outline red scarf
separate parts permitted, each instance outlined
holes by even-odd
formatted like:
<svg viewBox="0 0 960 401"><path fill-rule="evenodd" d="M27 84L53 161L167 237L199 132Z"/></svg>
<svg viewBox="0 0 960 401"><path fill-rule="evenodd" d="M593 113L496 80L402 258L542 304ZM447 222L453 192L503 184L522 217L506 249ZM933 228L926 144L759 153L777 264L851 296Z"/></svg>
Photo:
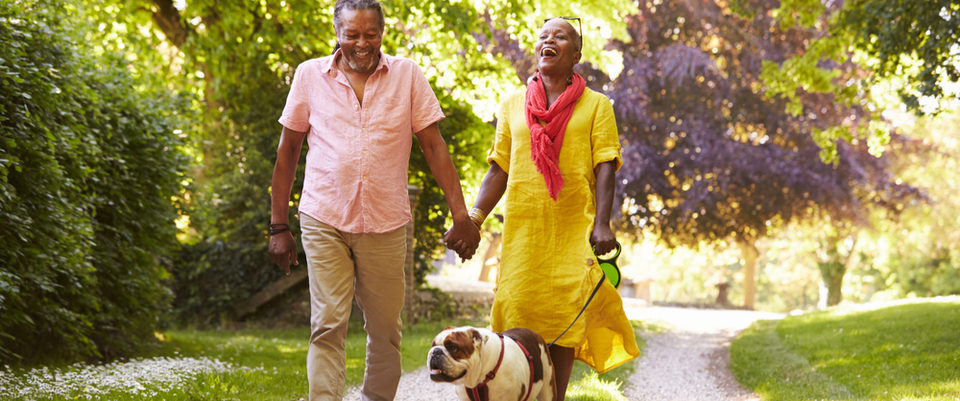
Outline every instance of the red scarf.
<svg viewBox="0 0 960 401"><path fill-rule="evenodd" d="M572 82L547 111L547 97L539 72L528 84L525 99L525 109L526 119L531 135L531 156L538 171L544 176L549 195L555 202L563 186L563 178L559 168L559 157L566 128L574 110L575 105L585 90L585 81L579 74L573 73ZM547 126L541 126L538 121L544 121Z"/></svg>

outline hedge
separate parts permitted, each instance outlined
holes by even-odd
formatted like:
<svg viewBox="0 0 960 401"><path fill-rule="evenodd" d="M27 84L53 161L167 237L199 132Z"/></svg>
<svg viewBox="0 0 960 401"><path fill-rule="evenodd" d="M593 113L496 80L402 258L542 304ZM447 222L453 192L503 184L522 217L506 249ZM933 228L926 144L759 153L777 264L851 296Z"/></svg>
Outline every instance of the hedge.
<svg viewBox="0 0 960 401"><path fill-rule="evenodd" d="M99 55L75 41L70 16L61 3L49 2L0 2L0 317L0 360L11 363L115 357L129 354L150 338L162 314L169 309L171 294L162 281L169 276L159 265L176 248L176 206L172 200L181 190L186 162L176 130L179 110L186 110L186 99L140 89L121 55Z"/></svg>

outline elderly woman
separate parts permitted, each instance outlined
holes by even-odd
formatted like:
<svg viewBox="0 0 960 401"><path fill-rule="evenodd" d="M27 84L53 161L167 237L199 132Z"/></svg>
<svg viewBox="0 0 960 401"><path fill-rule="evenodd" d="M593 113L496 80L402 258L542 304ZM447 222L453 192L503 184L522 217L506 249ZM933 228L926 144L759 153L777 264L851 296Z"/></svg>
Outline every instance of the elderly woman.
<svg viewBox="0 0 960 401"><path fill-rule="evenodd" d="M525 92L511 95L501 104L495 141L487 159L490 164L471 216L478 225L507 192L501 262L491 321L492 328L499 332L520 327L535 330L549 343L561 336L549 350L557 372L558 401L564 398L574 359L579 359L602 373L633 359L639 354L632 328L625 315L619 295L609 282L603 282L580 318L562 335L590 298L603 276L593 248L601 255L614 249L616 241L609 224L614 194L615 173L622 164L616 123L611 102L603 95L586 88L584 79L572 70L580 60L582 39L567 17L547 19L541 30L534 50L539 71L529 82Z"/></svg>

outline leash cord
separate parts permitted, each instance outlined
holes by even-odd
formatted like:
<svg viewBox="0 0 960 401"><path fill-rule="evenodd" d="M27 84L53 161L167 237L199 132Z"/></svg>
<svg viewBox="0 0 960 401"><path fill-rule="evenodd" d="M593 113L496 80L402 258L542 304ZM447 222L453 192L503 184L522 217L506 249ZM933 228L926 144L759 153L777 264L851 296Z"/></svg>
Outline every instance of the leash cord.
<svg viewBox="0 0 960 401"><path fill-rule="evenodd" d="M555 344L575 323L583 313L598 291L601 287L606 277L604 273L600 280L590 296L581 310L570 325L552 342L547 346L548 348Z"/></svg>

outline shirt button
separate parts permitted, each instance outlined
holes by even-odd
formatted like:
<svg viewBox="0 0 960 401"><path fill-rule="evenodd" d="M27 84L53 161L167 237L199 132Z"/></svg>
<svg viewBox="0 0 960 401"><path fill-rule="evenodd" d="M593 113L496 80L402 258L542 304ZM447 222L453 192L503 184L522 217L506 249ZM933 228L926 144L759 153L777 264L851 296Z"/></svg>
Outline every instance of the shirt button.
<svg viewBox="0 0 960 401"><path fill-rule="evenodd" d="M355 103L355 110L359 110L359 105L356 105Z"/></svg>
<svg viewBox="0 0 960 401"><path fill-rule="evenodd" d="M594 260L592 258L588 258L586 261L588 266L592 266L594 264Z"/></svg>
<svg viewBox="0 0 960 401"><path fill-rule="evenodd" d="M364 155L368 154L366 153L368 152L364 150L362 153Z"/></svg>

